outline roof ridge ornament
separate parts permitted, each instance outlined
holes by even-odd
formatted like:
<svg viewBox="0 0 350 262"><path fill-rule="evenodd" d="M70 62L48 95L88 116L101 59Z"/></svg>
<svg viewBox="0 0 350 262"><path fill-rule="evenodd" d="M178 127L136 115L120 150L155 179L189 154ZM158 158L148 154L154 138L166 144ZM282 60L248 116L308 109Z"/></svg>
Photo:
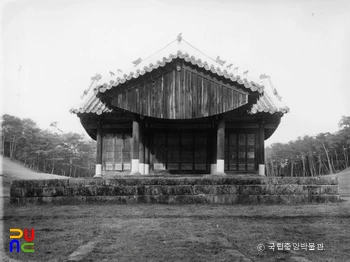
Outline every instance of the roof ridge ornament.
<svg viewBox="0 0 350 262"><path fill-rule="evenodd" d="M216 61L216 62L222 66L225 66L223 65L227 62L225 61L220 59L220 56L217 56Z"/></svg>
<svg viewBox="0 0 350 262"><path fill-rule="evenodd" d="M260 79L263 79L270 78L270 76L268 76L265 74L261 74L260 77Z"/></svg>
<svg viewBox="0 0 350 262"><path fill-rule="evenodd" d="M99 81L102 77L100 74L96 73L95 76L91 77L91 82L88 88L84 90L82 95L79 97L82 99L87 95L93 85L93 84L95 81Z"/></svg>
<svg viewBox="0 0 350 262"><path fill-rule="evenodd" d="M102 77L100 74L96 73L95 76L91 77L91 80L94 80L99 81Z"/></svg>
<svg viewBox="0 0 350 262"><path fill-rule="evenodd" d="M142 58L140 57L136 60L131 62L135 65L133 66L136 66L142 62Z"/></svg>
<svg viewBox="0 0 350 262"><path fill-rule="evenodd" d="M180 42L181 42L182 38L182 33L181 33L177 35L177 41Z"/></svg>

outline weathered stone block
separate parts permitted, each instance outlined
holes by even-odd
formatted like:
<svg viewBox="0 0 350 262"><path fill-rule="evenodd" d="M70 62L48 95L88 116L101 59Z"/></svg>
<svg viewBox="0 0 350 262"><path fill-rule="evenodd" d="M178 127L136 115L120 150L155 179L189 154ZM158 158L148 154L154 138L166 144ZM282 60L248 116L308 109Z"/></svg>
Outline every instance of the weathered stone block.
<svg viewBox="0 0 350 262"><path fill-rule="evenodd" d="M304 195L308 193L308 191L303 187L305 186L299 185L295 185L295 189L294 194L299 195Z"/></svg>
<svg viewBox="0 0 350 262"><path fill-rule="evenodd" d="M116 196L88 196L84 199L86 199L86 203L88 204L95 203L112 202L118 203L118 197Z"/></svg>
<svg viewBox="0 0 350 262"><path fill-rule="evenodd" d="M46 180L42 180L41 183L42 186L55 187L64 187L69 185L69 179L50 179Z"/></svg>
<svg viewBox="0 0 350 262"><path fill-rule="evenodd" d="M116 187L111 187L112 189L112 193L113 195L126 196L133 195L137 195L137 186L114 186Z"/></svg>
<svg viewBox="0 0 350 262"><path fill-rule="evenodd" d="M134 196L126 196L126 203L129 204L136 204L138 203L139 197L136 195L132 195Z"/></svg>
<svg viewBox="0 0 350 262"><path fill-rule="evenodd" d="M82 196L86 197L88 194L88 188L84 186L79 187L78 185L78 187L74 187L74 196Z"/></svg>
<svg viewBox="0 0 350 262"><path fill-rule="evenodd" d="M280 200L278 195L261 195L259 198L259 203L264 204L270 205L271 204L277 204L281 201Z"/></svg>
<svg viewBox="0 0 350 262"><path fill-rule="evenodd" d="M147 195L160 195L167 194L167 189L165 185L153 185L149 186L145 186L145 191Z"/></svg>
<svg viewBox="0 0 350 262"><path fill-rule="evenodd" d="M88 179L73 179L73 178L69 180L69 185L67 186L75 187L79 187L87 185L88 181Z"/></svg>
<svg viewBox="0 0 350 262"><path fill-rule="evenodd" d="M290 196L291 202L291 204L305 204L309 202L308 197L307 192L304 194L300 194L292 195Z"/></svg>
<svg viewBox="0 0 350 262"><path fill-rule="evenodd" d="M114 179L108 180L109 185L108 183L107 185L107 180L105 184L105 185L116 186L126 186L127 184L127 182L128 178L124 178L126 179Z"/></svg>
<svg viewBox="0 0 350 262"><path fill-rule="evenodd" d="M65 191L64 187L55 187L49 186L51 187L42 187L41 190L42 193L41 196L46 197L65 196Z"/></svg>
<svg viewBox="0 0 350 262"><path fill-rule="evenodd" d="M151 203L165 204L169 203L170 196L166 195L151 195L149 196L150 202Z"/></svg>
<svg viewBox="0 0 350 262"><path fill-rule="evenodd" d="M92 178L91 180L91 178L87 180L86 185L87 186L105 186L107 181L103 179L97 178Z"/></svg>
<svg viewBox="0 0 350 262"><path fill-rule="evenodd" d="M338 178L334 176L317 176L319 177L314 177L313 185L314 184L319 185L338 185Z"/></svg>
<svg viewBox="0 0 350 262"><path fill-rule="evenodd" d="M215 201L214 203L221 204L233 204L237 203L237 195L231 194L217 194L215 198L214 197Z"/></svg>
<svg viewBox="0 0 350 262"><path fill-rule="evenodd" d="M202 200L202 198L197 197L199 196L189 195L177 195L173 197L175 198L174 199L173 203L178 204L195 204Z"/></svg>
<svg viewBox="0 0 350 262"><path fill-rule="evenodd" d="M216 194L235 194L237 193L237 189L236 186L232 185L218 185L214 187L215 193ZM259 187L261 187L260 185Z"/></svg>
<svg viewBox="0 0 350 262"><path fill-rule="evenodd" d="M304 190L307 190L308 194L311 195L319 195L320 193L320 186L310 185L306 185L308 186L304 186Z"/></svg>
<svg viewBox="0 0 350 262"><path fill-rule="evenodd" d="M261 185L261 195L274 195L275 193L275 186L270 184L265 184L267 185Z"/></svg>
<svg viewBox="0 0 350 262"><path fill-rule="evenodd" d="M237 199L236 203L241 204L259 204L260 202L260 196L256 195L237 195Z"/></svg>
<svg viewBox="0 0 350 262"><path fill-rule="evenodd" d="M213 178L199 178L195 180L193 184L192 182L192 185L213 185L217 184L217 179Z"/></svg>
<svg viewBox="0 0 350 262"><path fill-rule="evenodd" d="M87 196L86 199L86 203L89 204L93 204L98 203L98 204L102 203L115 204L126 204L126 200L125 196Z"/></svg>
<svg viewBox="0 0 350 262"><path fill-rule="evenodd" d="M137 195L136 198L137 196L136 201L137 199L136 203L139 204L145 204L150 203L150 196L144 195Z"/></svg>
<svg viewBox="0 0 350 262"><path fill-rule="evenodd" d="M64 188L64 196L88 196L94 193L94 190L92 186L69 186Z"/></svg>
<svg viewBox="0 0 350 262"><path fill-rule="evenodd" d="M338 195L339 187L338 185L322 185L318 186L320 187L320 194L321 194Z"/></svg>
<svg viewBox="0 0 350 262"><path fill-rule="evenodd" d="M262 186L260 185L239 185L238 188L237 193L241 195L260 195L262 192Z"/></svg>
<svg viewBox="0 0 350 262"><path fill-rule="evenodd" d="M29 191L25 188L17 187L12 186L10 189L10 196L13 197L23 197L27 195L27 191Z"/></svg>
<svg viewBox="0 0 350 262"><path fill-rule="evenodd" d="M302 194L306 192L306 191L303 186L296 184L278 184L274 186L274 194L279 195L285 195Z"/></svg>
<svg viewBox="0 0 350 262"><path fill-rule="evenodd" d="M11 183L11 187L18 188L24 187L25 180L12 180Z"/></svg>
<svg viewBox="0 0 350 262"><path fill-rule="evenodd" d="M183 185L181 186L168 186L164 187L165 193L165 194L170 195L193 195L193 187L189 185Z"/></svg>
<svg viewBox="0 0 350 262"><path fill-rule="evenodd" d="M136 187L137 194L136 192L136 194L140 196L144 195L146 194L146 190L145 185L140 185Z"/></svg>
<svg viewBox="0 0 350 262"><path fill-rule="evenodd" d="M96 196L97 194L97 187L99 186L93 185L88 185L84 187L86 188L86 196Z"/></svg>
<svg viewBox="0 0 350 262"><path fill-rule="evenodd" d="M19 204L20 203L20 199L22 198L16 197L12 197L11 195L10 200L10 204Z"/></svg>
<svg viewBox="0 0 350 262"><path fill-rule="evenodd" d="M113 195L113 188L109 186L106 186L102 185L100 186L96 186L96 196L109 196ZM84 186L85 195L87 196L88 189L85 187Z"/></svg>
<svg viewBox="0 0 350 262"><path fill-rule="evenodd" d="M193 192L195 195L200 194L214 194L214 190L215 186L211 185L194 185L193 188Z"/></svg>
<svg viewBox="0 0 350 262"><path fill-rule="evenodd" d="M74 196L75 188L70 186L68 186L64 188L64 196Z"/></svg>
<svg viewBox="0 0 350 262"><path fill-rule="evenodd" d="M279 183L279 181L277 177L266 177L265 179L267 183L267 184L274 185L278 185Z"/></svg>
<svg viewBox="0 0 350 262"><path fill-rule="evenodd" d="M43 204L42 197L21 197L19 198L11 198L10 201L13 204L25 205L30 204Z"/></svg>
<svg viewBox="0 0 350 262"><path fill-rule="evenodd" d="M128 186L135 186L139 185L140 181L142 181L142 180L134 178L127 178L129 179L125 179L123 182L125 181L125 185ZM123 180L119 181L122 182L122 181Z"/></svg>
<svg viewBox="0 0 350 262"><path fill-rule="evenodd" d="M42 197L43 195L43 187L26 187L28 188L23 188L21 189L22 191L23 196L28 197Z"/></svg>
<svg viewBox="0 0 350 262"><path fill-rule="evenodd" d="M215 195L213 194L201 194L200 197L205 200L202 200L206 203L216 204L215 203Z"/></svg>
<svg viewBox="0 0 350 262"><path fill-rule="evenodd" d="M277 204L287 204L285 205L293 204L294 200L292 195L280 195L279 198L279 203Z"/></svg>
<svg viewBox="0 0 350 262"><path fill-rule="evenodd" d="M106 202L122 204L147 203L162 203L167 204L171 203L184 204L206 203L229 204L239 203L244 204L298 204L320 202L339 202L337 179L330 177L274 177L270 178L260 177L226 176L209 176L203 177L152 177L127 177L106 180L102 179L85 179L45 180L13 181L10 191L10 203L61 203Z"/></svg>
<svg viewBox="0 0 350 262"><path fill-rule="evenodd" d="M339 202L339 195L309 195L308 198L309 203L322 203L335 202Z"/></svg>

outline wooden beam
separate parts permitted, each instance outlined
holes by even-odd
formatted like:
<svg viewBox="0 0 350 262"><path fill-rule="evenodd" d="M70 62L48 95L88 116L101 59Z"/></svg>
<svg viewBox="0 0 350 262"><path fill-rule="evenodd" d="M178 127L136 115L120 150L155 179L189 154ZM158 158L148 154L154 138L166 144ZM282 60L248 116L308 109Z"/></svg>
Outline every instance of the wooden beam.
<svg viewBox="0 0 350 262"><path fill-rule="evenodd" d="M102 177L102 130L99 126L99 128L97 128L97 137L96 142L97 140L97 146L96 163L95 176L93 177Z"/></svg>
<svg viewBox="0 0 350 262"><path fill-rule="evenodd" d="M132 138L132 158L131 175L140 175L139 168L139 130L139 117L136 115L134 115L133 123Z"/></svg>
<svg viewBox="0 0 350 262"><path fill-rule="evenodd" d="M264 146L265 134L264 122L263 121L260 123L259 132L259 175L265 175L265 150Z"/></svg>
<svg viewBox="0 0 350 262"><path fill-rule="evenodd" d="M139 126L139 171L141 175L144 175L145 173L145 147L144 143L145 139L144 132L145 128L144 127L144 121L140 121Z"/></svg>
<svg viewBox="0 0 350 262"><path fill-rule="evenodd" d="M225 119L221 116L219 116L217 127L217 159L216 174L219 175L226 175L224 172L224 166L225 148Z"/></svg>
<svg viewBox="0 0 350 262"><path fill-rule="evenodd" d="M214 127L211 131L211 141L212 145L211 156L211 160L210 173L212 174L216 174L217 160L217 128L216 123L214 123Z"/></svg>
<svg viewBox="0 0 350 262"><path fill-rule="evenodd" d="M144 136L145 146L145 175L147 175L149 174L150 166L150 155L149 157L150 152L149 147L150 149L150 134L148 128L145 128L145 133L144 131L145 138Z"/></svg>
<svg viewBox="0 0 350 262"><path fill-rule="evenodd" d="M184 70L191 72L200 76L206 79L219 85L224 86L232 90L245 94L249 94L249 91L244 90L245 87L243 85L240 87L237 86L232 83L229 84L222 81L221 77L217 76L212 77L209 72L210 71L206 71L206 73L204 73L195 69L193 69L189 66L185 64L184 63L183 68ZM232 80L228 80L225 82L227 82ZM238 86L238 83L237 84Z"/></svg>

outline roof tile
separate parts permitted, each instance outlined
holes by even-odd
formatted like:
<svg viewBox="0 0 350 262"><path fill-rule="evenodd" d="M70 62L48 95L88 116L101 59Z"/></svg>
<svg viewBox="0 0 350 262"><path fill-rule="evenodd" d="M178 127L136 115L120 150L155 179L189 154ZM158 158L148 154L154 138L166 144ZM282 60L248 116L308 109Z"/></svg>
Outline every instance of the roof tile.
<svg viewBox="0 0 350 262"><path fill-rule="evenodd" d="M96 96L99 91L103 93L134 78L141 76L158 68L163 67L174 59L179 58L185 61L218 75L244 86L244 87L253 91L258 91L263 94L252 108L249 114L254 114L258 112L267 112L272 113L279 112L286 113L290 110L281 100L272 84L270 78L265 78L258 81L249 75L245 75L241 76L229 68L226 68L218 63L213 59L207 56L184 40L180 38L180 41L176 40L158 52L142 61L134 67L129 70L124 70L124 72L129 72L129 74L124 74L121 78L121 73L116 77L110 77L105 79L97 78L93 78L88 94L84 97L80 104L71 110L72 113L92 113L101 114L105 112L111 112L112 110L105 106ZM227 69L230 69L228 73Z"/></svg>

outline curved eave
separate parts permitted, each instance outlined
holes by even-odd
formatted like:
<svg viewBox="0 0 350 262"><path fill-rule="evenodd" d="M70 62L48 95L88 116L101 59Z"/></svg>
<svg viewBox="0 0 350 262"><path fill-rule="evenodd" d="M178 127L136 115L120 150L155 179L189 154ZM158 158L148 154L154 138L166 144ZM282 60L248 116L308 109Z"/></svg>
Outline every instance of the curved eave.
<svg viewBox="0 0 350 262"><path fill-rule="evenodd" d="M289 112L290 111L289 107L286 106L282 107L278 107L271 103L266 99L262 98L263 99L258 100L256 104L254 104L249 113L252 114L263 113L267 113L271 114L280 113L285 114Z"/></svg>
<svg viewBox="0 0 350 262"><path fill-rule="evenodd" d="M124 74L123 78L118 77L114 79L109 80L109 83L105 83L98 85L94 90L96 96L99 93L105 93L106 91L118 86L118 85L127 83L130 79L136 79L140 76L144 75L160 67L163 67L167 64L171 63L173 60L178 58L204 69L207 71L217 75L218 76L231 81L237 83L254 92L263 93L264 86L260 84L253 81L249 81L246 76L235 75L231 72L230 74L226 69L221 69L220 67L216 67L212 64L209 65L206 61L202 61L201 59L197 59L193 56L191 56L187 53L183 53L179 50L175 55L171 54L167 57L163 57L162 61L158 60L154 63L151 63L147 66L142 67L144 68L139 68L134 71L131 71L128 75Z"/></svg>
<svg viewBox="0 0 350 262"><path fill-rule="evenodd" d="M265 140L269 139L274 133L278 127L280 123L280 121L276 124L276 128L265 129Z"/></svg>

